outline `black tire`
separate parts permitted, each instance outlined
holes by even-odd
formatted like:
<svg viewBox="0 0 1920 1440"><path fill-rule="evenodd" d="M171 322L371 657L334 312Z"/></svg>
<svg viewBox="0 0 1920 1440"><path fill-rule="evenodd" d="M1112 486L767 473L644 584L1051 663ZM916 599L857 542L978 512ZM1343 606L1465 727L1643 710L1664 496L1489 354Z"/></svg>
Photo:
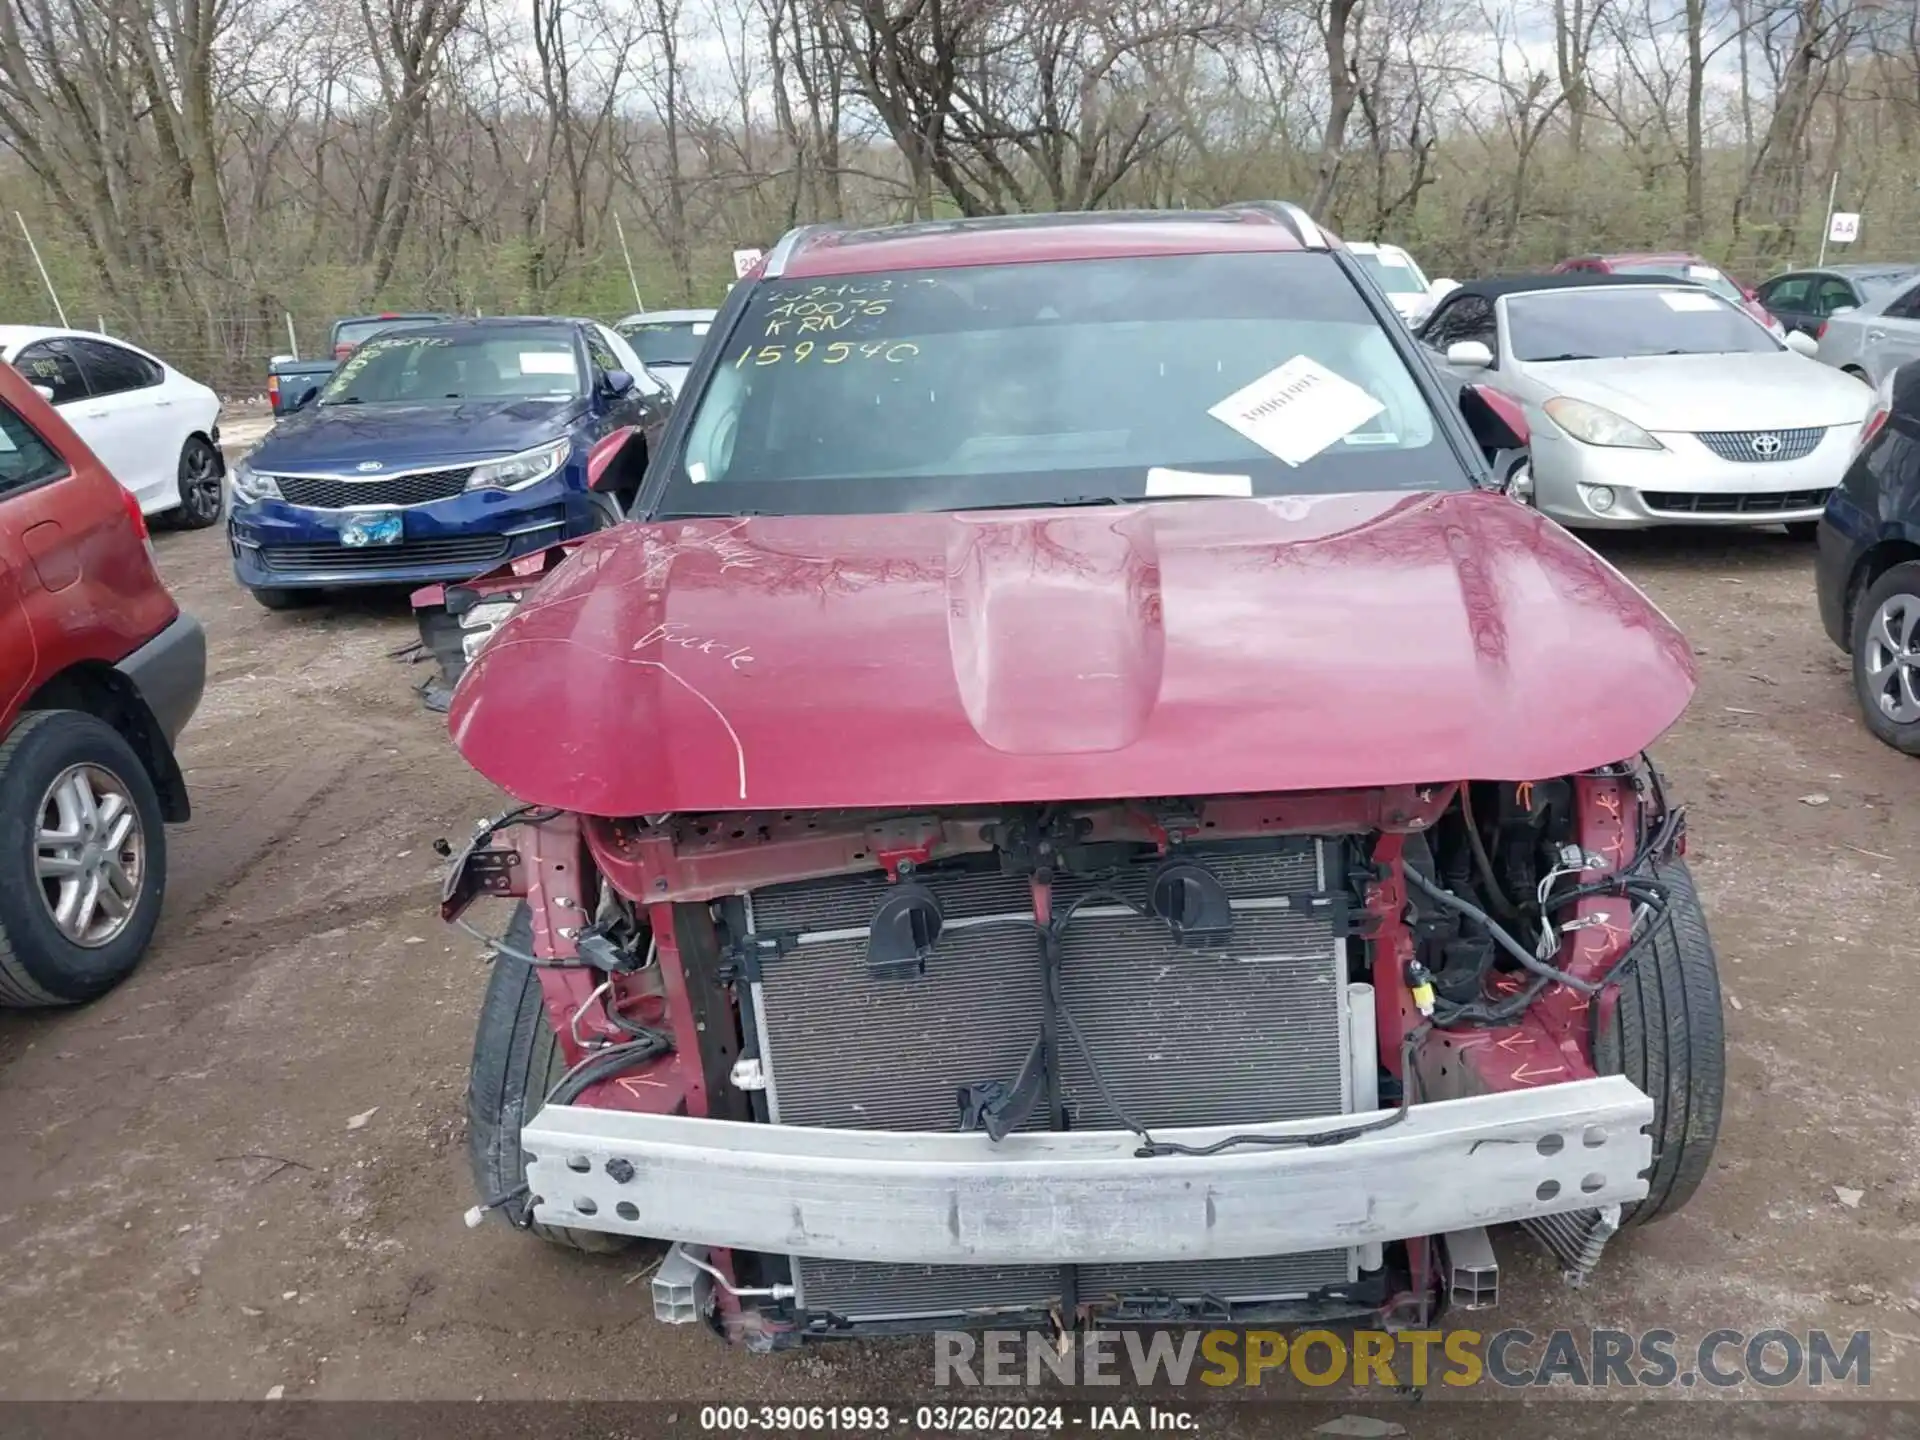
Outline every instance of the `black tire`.
<svg viewBox="0 0 1920 1440"><path fill-rule="evenodd" d="M20 718L0 744L0 1005L25 1008L79 1004L105 993L131 973L145 953L159 918L166 877L166 840L160 802L152 777L125 739L104 721L78 710L32 711ZM37 839L47 792L66 770L82 764L109 773L126 791L138 820L145 851L139 884L123 928L105 943L90 947L69 938L56 923L36 868Z"/></svg>
<svg viewBox="0 0 1920 1440"><path fill-rule="evenodd" d="M1800 542L1811 542L1817 539L1818 521L1787 522L1784 527L1788 538Z"/></svg>
<svg viewBox="0 0 1920 1440"><path fill-rule="evenodd" d="M1882 742L1908 755L1920 755L1920 720L1899 721L1880 707L1880 690L1868 674L1871 633L1881 609L1897 596L1911 596L1913 605L1920 608L1920 560L1895 565L1879 576L1860 598L1854 610L1851 638L1852 675L1856 696L1866 727Z"/></svg>
<svg viewBox="0 0 1920 1440"><path fill-rule="evenodd" d="M293 589L270 587L250 587L250 592L255 601L269 610L284 611L299 608L312 602L316 593L306 589Z"/></svg>
<svg viewBox="0 0 1920 1440"><path fill-rule="evenodd" d="M538 976L532 966L504 955L496 955L476 1031L468 1091L469 1151L476 1186L482 1205L523 1188L526 1182L526 1158L519 1144L522 1122L537 1111L567 1068L544 1011ZM613 1254L628 1249L634 1242L627 1236L535 1224L529 1232L548 1242L591 1253ZM517 907L504 937L507 945L530 952L532 941L530 915L524 902ZM491 1212L524 1225L528 1197L521 1197Z"/></svg>
<svg viewBox="0 0 1920 1440"><path fill-rule="evenodd" d="M1719 1131L1725 1083L1724 1028L1716 957L1691 873L1683 860L1660 865L1657 873L1669 896L1668 914L1623 981L1612 1021L1595 1040L1595 1067L1600 1074L1623 1074L1654 1100L1653 1155L1647 1199L1623 1207L1623 1225L1642 1225L1675 1213L1690 1200L1710 1166Z"/></svg>
<svg viewBox="0 0 1920 1440"><path fill-rule="evenodd" d="M204 529L218 522L224 511L225 462L219 451L204 436L192 435L184 443L178 465L180 505L167 513L167 521L183 529Z"/></svg>

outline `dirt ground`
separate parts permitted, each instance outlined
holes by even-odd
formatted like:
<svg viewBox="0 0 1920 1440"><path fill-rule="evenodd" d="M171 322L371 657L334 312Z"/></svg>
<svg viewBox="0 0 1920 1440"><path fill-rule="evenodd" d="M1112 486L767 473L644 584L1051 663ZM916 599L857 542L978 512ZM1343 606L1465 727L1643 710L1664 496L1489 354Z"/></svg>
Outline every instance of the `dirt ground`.
<svg viewBox="0 0 1920 1440"><path fill-rule="evenodd" d="M923 1341L850 1345L766 1358L728 1350L697 1328L656 1326L635 1267L558 1252L495 1225L469 1232L462 1096L473 1023L486 974L474 944L437 923L435 836L455 836L498 804L410 691L425 671L390 658L414 633L403 597L386 597L285 615L265 613L233 585L217 532L156 537L166 577L210 634L209 689L182 748L197 818L172 836L167 910L153 954L124 988L75 1014L0 1015L0 1301L0 1393L12 1397L287 1398L643 1398L783 1401L926 1393L930 1352ZM1659 750L1691 812L1691 855L1711 912L1727 991L1731 1078L1718 1162L1690 1210L1616 1242L1592 1287L1571 1291L1519 1233L1500 1234L1502 1304L1481 1326L1581 1326L1873 1330L1873 1394L1920 1398L1920 1182L1912 1117L1920 1106L1911 964L1920 906L1912 880L1920 767L1871 740L1856 718L1842 661L1817 628L1808 548L1761 535L1628 537L1603 547L1695 639L1704 681L1691 712Z"/></svg>

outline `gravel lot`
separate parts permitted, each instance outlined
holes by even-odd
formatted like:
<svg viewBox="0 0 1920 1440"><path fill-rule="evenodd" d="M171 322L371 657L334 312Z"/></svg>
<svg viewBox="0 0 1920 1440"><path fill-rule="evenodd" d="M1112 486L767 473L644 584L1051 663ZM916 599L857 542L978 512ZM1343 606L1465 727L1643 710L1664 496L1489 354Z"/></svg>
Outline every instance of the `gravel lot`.
<svg viewBox="0 0 1920 1440"><path fill-rule="evenodd" d="M457 835L499 800L463 763L410 689L425 672L389 656L414 634L403 596L272 616L235 589L219 532L156 537L168 581L209 628L212 662L206 699L183 744L197 819L173 837L168 906L154 953L124 988L77 1014L0 1015L1 1295L18 1322L0 1329L0 1392L16 1397L334 1397L798 1400L924 1393L930 1351L920 1342L838 1347L763 1359L728 1350L696 1329L657 1327L632 1267L557 1252L494 1226L470 1233L461 1094L484 969L471 943L437 923L435 837ZM1808 550L1777 535L1626 537L1603 547L1695 640L1704 674L1694 708L1659 750L1692 814L1691 853L1713 919L1729 1006L1731 1086L1717 1164L1697 1200L1674 1221L1617 1242L1591 1288L1569 1291L1518 1233L1500 1235L1503 1302L1482 1327L1580 1325L1874 1330L1873 1394L1920 1399L1920 1169L1911 1120L1920 1104L1913 993L1905 971L1920 924L1913 874L1916 763L1877 745L1855 718L1843 661L1818 631Z"/></svg>

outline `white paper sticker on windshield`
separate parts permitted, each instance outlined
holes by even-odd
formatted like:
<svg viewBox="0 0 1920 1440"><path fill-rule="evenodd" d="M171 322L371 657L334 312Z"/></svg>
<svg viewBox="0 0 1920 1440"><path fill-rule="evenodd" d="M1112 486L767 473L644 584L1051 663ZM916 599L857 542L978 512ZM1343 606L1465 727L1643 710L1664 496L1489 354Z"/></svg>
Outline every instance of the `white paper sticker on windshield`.
<svg viewBox="0 0 1920 1440"><path fill-rule="evenodd" d="M706 483L709 479L707 466L701 461L693 461L688 464L687 469L691 483L698 484Z"/></svg>
<svg viewBox="0 0 1920 1440"><path fill-rule="evenodd" d="M1719 301L1711 294L1674 291L1661 292L1661 299L1672 310L1678 312L1694 312L1715 311L1721 308Z"/></svg>
<svg viewBox="0 0 1920 1440"><path fill-rule="evenodd" d="M518 355L520 371L522 375L573 375L575 371L574 358L566 352L523 352Z"/></svg>
<svg viewBox="0 0 1920 1440"><path fill-rule="evenodd" d="M709 322L694 322L692 326L692 333L696 336L702 336L707 334L711 327Z"/></svg>
<svg viewBox="0 0 1920 1440"><path fill-rule="evenodd" d="M1698 281L1710 282L1720 278L1719 272L1713 267L1695 264L1687 266L1687 278Z"/></svg>
<svg viewBox="0 0 1920 1440"><path fill-rule="evenodd" d="M1211 407L1208 413L1292 467L1301 465L1384 410L1384 404L1359 386L1307 356L1298 355Z"/></svg>
<svg viewBox="0 0 1920 1440"><path fill-rule="evenodd" d="M1148 498L1191 496L1250 498L1252 494L1252 481L1249 475L1215 474L1152 466L1147 473L1145 493Z"/></svg>

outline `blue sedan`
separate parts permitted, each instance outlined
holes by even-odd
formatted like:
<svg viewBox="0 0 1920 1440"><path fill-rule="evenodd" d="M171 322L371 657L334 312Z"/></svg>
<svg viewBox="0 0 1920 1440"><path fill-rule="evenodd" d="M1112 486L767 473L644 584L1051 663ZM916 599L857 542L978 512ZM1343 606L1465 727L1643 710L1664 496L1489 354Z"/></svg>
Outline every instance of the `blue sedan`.
<svg viewBox="0 0 1920 1440"><path fill-rule="evenodd" d="M452 322L377 336L355 349L311 401L280 422L267 440L233 471L229 539L237 579L267 608L290 608L326 588L461 580L514 558L593 531L617 516L605 494L622 498L638 487L647 454L664 428L673 397L614 330L587 320L485 319ZM611 452L612 467L589 491L589 463L604 467ZM645 441L618 446L623 432Z"/></svg>

